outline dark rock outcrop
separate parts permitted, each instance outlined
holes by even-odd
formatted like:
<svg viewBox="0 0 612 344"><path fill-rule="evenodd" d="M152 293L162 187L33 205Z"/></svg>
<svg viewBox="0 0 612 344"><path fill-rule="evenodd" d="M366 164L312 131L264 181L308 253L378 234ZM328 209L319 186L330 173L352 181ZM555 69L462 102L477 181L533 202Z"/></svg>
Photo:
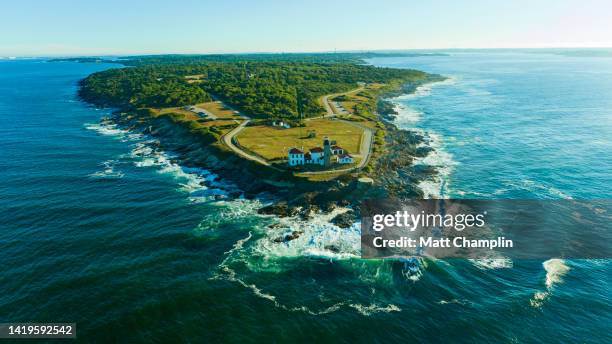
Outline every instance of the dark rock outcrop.
<svg viewBox="0 0 612 344"><path fill-rule="evenodd" d="M355 221L356 216L353 210L336 215L331 221L332 223L341 228L348 228L352 226Z"/></svg>
<svg viewBox="0 0 612 344"><path fill-rule="evenodd" d="M301 234L303 234L303 231L291 231L293 232L284 235L280 237L274 239L274 242L278 243L287 242L294 240L300 237Z"/></svg>

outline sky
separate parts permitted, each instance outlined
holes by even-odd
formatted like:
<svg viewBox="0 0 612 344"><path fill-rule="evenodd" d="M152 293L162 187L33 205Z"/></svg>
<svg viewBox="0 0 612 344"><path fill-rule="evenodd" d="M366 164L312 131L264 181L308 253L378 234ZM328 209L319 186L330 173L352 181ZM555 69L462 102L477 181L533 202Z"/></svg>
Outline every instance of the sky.
<svg viewBox="0 0 612 344"><path fill-rule="evenodd" d="M477 0L350 0L220 0L216 1L202 0L120 0L89 1L47 0L0 0L0 56L54 56L189 53L288 52L407 49L576 47L612 47L612 0L517 0L499 1Z"/></svg>

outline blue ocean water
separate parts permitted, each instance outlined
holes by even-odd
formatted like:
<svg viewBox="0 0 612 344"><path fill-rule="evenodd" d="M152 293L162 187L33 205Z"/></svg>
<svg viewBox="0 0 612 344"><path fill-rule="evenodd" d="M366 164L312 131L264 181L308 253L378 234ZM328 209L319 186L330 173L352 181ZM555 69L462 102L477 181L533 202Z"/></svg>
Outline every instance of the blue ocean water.
<svg viewBox="0 0 612 344"><path fill-rule="evenodd" d="M450 56L440 57L397 58L372 60L375 65L418 69L441 74L450 78L444 82L420 88L415 95L404 96L396 100L400 106L399 126L424 129L433 136L441 152L424 162L440 167L443 177L428 188L431 193L463 198L610 199L612 195L612 58L570 57L560 55L513 52L488 52L460 53L452 52Z"/></svg>
<svg viewBox="0 0 612 344"><path fill-rule="evenodd" d="M0 61L0 318L0 322L76 322L79 342L190 342L213 341L248 342L260 341L305 342L338 340L356 342L521 342L542 343L571 342L610 343L612 316L609 260L485 261L380 261L359 259L359 227L341 229L329 224L330 214L307 222L256 215L260 201L222 198L234 186L204 169L187 169L173 163L172 152L159 151L153 139L122 130L103 118L111 112L90 107L76 99L77 81L93 72L120 66L112 64L51 63L40 60ZM425 162L437 165L447 174L423 186L430 191L465 197L552 198L610 198L610 100L612 60L553 56L483 54L467 56L391 59L374 63L415 68L451 76L451 82L418 90L420 94L400 100L402 125L427 131L439 150ZM305 231L299 239L286 243L274 243L274 238L294 228Z"/></svg>

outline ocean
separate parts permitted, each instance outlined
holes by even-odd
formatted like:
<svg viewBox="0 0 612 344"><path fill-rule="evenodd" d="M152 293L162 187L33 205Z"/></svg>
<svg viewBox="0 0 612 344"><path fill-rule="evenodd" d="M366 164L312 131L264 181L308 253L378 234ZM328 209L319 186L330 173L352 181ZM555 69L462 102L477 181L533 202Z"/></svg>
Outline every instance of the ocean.
<svg viewBox="0 0 612 344"><path fill-rule="evenodd" d="M78 342L310 342L315 341L378 342L553 343L561 342L612 343L611 266L608 260L406 260L364 260L359 257L359 226L341 229L328 223L333 214L320 216L308 222L257 215L256 209L267 201L226 197L240 191L223 177L202 169L187 169L176 164L170 152L159 151L151 138L125 131L104 119L112 110L93 108L77 99L77 81L91 73L119 65L18 59L0 62L0 322L76 322ZM577 57L519 52L451 52L449 56L389 58L368 61L376 65L418 69L448 76L448 81L420 87L415 94L393 99L399 112L396 125L424 132L435 151L417 163L435 166L440 174L420 185L427 195L459 198L572 199L610 199L612 181L612 58ZM276 243L273 239L296 228L305 231L301 238L285 243Z"/></svg>

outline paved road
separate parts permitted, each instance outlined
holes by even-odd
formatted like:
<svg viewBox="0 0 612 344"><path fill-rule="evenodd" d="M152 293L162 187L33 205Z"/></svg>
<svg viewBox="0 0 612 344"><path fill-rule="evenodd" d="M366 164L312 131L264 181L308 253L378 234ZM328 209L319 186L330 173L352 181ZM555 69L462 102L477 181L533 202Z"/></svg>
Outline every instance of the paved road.
<svg viewBox="0 0 612 344"><path fill-rule="evenodd" d="M321 99L324 107L326 111L326 114L322 117L332 117L336 115L331 104L330 98L334 98L338 96L352 94L352 93L356 93L364 89L364 86L361 86L357 88L347 92L337 93L323 96Z"/></svg>
<svg viewBox="0 0 612 344"><path fill-rule="evenodd" d="M333 94L331 95L327 95L322 97L322 102L326 111L326 113L323 117L329 116L333 116L335 115L331 106L329 99L330 97L334 97L337 96Z"/></svg>
<svg viewBox="0 0 612 344"><path fill-rule="evenodd" d="M249 153L243 150L234 144L233 140L235 136L247 126L251 119L241 114L241 116L246 119L236 127L229 132L222 136L222 142L231 149L237 154L245 158L259 163L263 165L278 169L274 167L264 159Z"/></svg>
<svg viewBox="0 0 612 344"><path fill-rule="evenodd" d="M355 122L337 119L337 120L362 129L364 132L360 146L360 151L361 159L358 165L350 168L323 171L303 172L299 173L308 175L319 174L323 174L343 172L348 172L360 169L367 165L371 155L372 144L373 140L373 130L357 122ZM331 104L330 98L333 98L342 95L350 94L358 92L365 88L362 86L358 88L347 92L326 95L321 98L327 114L322 117L335 117L336 115Z"/></svg>
<svg viewBox="0 0 612 344"><path fill-rule="evenodd" d="M360 169L367 165L370 158L374 133L373 134L373 129L367 127L358 123L353 122L349 121L342 121L344 122L357 127L363 129L364 133L362 137L362 141L360 145L360 150L361 160L359 164L353 168L355 169Z"/></svg>
<svg viewBox="0 0 612 344"><path fill-rule="evenodd" d="M360 146L360 151L361 159L358 165L350 168L333 170L308 172L303 172L300 174L323 174L343 172L347 172L363 168L369 160L371 153L373 134L373 130L356 122L342 120L338 120L351 125L357 127L363 130L364 132ZM273 166L263 158L249 153L236 146L233 141L234 137L247 126L250 121L250 118L240 113L239 115L246 119L239 125L226 134L222 136L222 142L237 154L245 158L275 169L280 170L279 168ZM327 95L322 97L322 101L327 113L327 114L322 117L333 117L336 115L331 105L329 99L340 95L354 93L363 89L363 86L356 89L346 92ZM225 105L227 108L232 109L226 105Z"/></svg>

